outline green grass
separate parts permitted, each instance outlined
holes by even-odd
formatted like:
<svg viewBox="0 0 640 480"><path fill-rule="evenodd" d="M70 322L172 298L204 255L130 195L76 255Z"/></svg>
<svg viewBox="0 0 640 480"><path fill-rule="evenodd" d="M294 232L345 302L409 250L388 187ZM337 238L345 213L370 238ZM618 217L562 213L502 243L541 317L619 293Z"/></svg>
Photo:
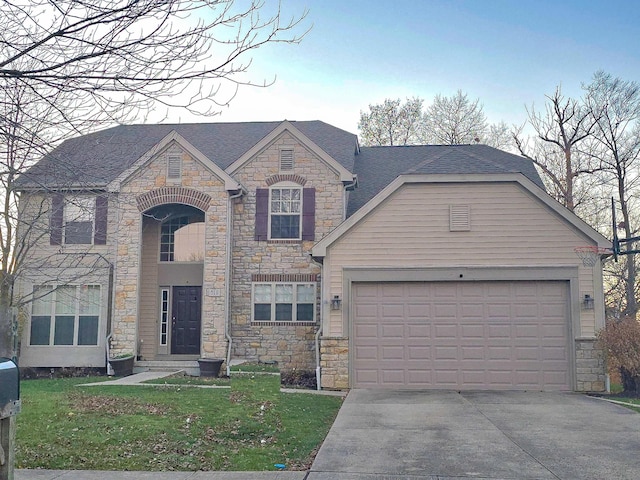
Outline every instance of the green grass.
<svg viewBox="0 0 640 480"><path fill-rule="evenodd" d="M146 384L159 385L182 385L205 386L230 386L230 378L200 377L194 377L180 373L172 375L142 382Z"/></svg>
<svg viewBox="0 0 640 480"><path fill-rule="evenodd" d="M110 470L192 471L201 470L275 470L274 463L284 463L291 470L308 468L318 447L324 438L341 404L340 398L308 394L280 394L279 376L255 374L234 376L230 389L183 388L179 385L167 388L108 385L88 387L75 386L95 379L80 379L28 380L21 383L22 411L17 418L17 467L24 468Z"/></svg>

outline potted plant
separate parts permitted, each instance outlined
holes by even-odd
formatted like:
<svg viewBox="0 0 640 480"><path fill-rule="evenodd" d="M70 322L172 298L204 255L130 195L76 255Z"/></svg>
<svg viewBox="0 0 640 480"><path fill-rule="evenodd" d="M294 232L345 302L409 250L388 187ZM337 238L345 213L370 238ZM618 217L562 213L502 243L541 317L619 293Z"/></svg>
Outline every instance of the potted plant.
<svg viewBox="0 0 640 480"><path fill-rule="evenodd" d="M133 374L134 359L134 355L130 353L124 353L110 358L109 361L114 373L114 376L128 376Z"/></svg>
<svg viewBox="0 0 640 480"><path fill-rule="evenodd" d="M224 359L218 358L201 358L198 360L200 371L200 377L218 377Z"/></svg>

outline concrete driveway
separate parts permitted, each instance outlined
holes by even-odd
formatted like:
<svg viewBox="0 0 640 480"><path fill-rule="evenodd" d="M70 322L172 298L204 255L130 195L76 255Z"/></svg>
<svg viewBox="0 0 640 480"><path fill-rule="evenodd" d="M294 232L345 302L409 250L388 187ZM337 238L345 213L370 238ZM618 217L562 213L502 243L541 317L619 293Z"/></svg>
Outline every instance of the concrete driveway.
<svg viewBox="0 0 640 480"><path fill-rule="evenodd" d="M473 392L352 390L349 394L313 464L308 480L436 479L461 478L490 479L616 480L640 478L640 415L620 406L579 394L526 392Z"/></svg>

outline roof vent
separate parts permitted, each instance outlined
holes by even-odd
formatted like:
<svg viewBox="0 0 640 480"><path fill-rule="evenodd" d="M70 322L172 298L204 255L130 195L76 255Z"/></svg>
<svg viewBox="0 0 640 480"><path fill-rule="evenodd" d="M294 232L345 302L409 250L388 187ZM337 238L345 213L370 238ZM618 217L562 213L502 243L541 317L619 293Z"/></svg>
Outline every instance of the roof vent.
<svg viewBox="0 0 640 480"><path fill-rule="evenodd" d="M450 205L450 231L470 231L470 209L469 205Z"/></svg>
<svg viewBox="0 0 640 480"><path fill-rule="evenodd" d="M293 149L281 149L280 152L280 171L292 171L294 167Z"/></svg>

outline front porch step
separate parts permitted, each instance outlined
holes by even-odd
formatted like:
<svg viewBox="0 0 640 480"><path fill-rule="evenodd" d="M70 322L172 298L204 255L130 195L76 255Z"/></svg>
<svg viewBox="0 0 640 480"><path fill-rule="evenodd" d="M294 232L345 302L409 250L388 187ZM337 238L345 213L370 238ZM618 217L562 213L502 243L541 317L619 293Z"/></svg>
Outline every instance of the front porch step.
<svg viewBox="0 0 640 480"><path fill-rule="evenodd" d="M184 371L186 375L195 376L199 376L200 375L198 360L144 360L142 361L136 361L134 365L134 373L151 372Z"/></svg>

